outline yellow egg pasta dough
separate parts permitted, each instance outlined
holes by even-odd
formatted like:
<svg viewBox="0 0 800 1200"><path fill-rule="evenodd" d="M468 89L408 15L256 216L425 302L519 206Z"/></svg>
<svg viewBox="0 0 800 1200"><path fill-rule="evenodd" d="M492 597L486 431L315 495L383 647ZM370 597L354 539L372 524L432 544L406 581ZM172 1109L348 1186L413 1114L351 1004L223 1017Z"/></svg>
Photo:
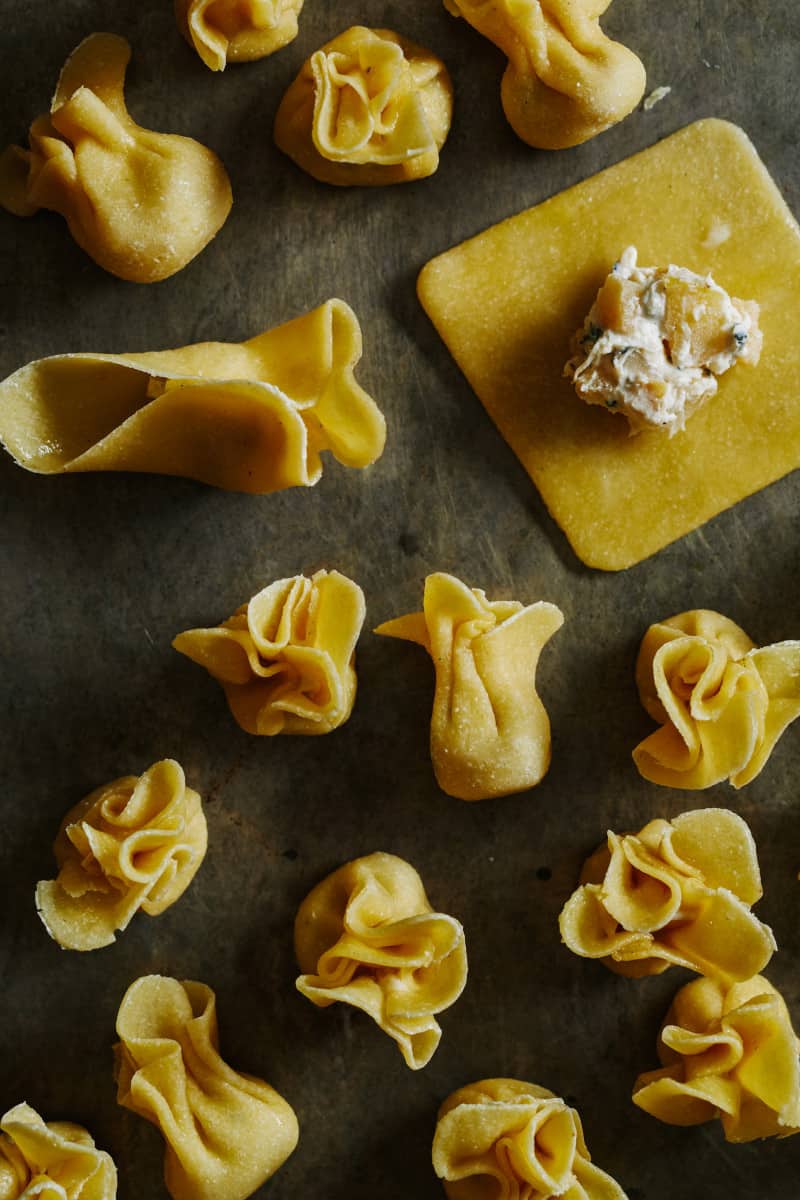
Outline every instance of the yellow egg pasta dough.
<svg viewBox="0 0 800 1200"><path fill-rule="evenodd" d="M551 747L549 718L535 688L536 669L542 648L563 623L563 614L555 605L541 601L525 607L518 601L489 601L482 589L472 589L450 574L435 573L426 578L422 613L414 613L380 624L375 633L415 642L426 649L435 663L436 679L430 741L433 766L439 786L449 795L471 801L519 792L537 784L549 768Z"/></svg>
<svg viewBox="0 0 800 1200"><path fill-rule="evenodd" d="M165 911L184 893L202 862L207 848L207 827L200 796L186 785L183 770L173 759L156 763L140 776L126 776L98 788L65 815L54 848L59 871L57 879L39 882L36 889L36 909L50 936L66 949L86 951L110 945L140 909L152 917Z"/></svg>
<svg viewBox="0 0 800 1200"><path fill-rule="evenodd" d="M115 1200L117 1193L117 1172L110 1154L96 1148L92 1137L82 1126L66 1121L45 1122L27 1103L20 1103L5 1113L0 1120L0 1199L5 1200Z"/></svg>
<svg viewBox="0 0 800 1200"><path fill-rule="evenodd" d="M444 63L430 52L390 30L353 26L318 50L308 59L282 99L275 121L275 139L277 146L315 179L339 186L375 186L423 179L438 169L439 153L449 133L452 111L452 84Z"/></svg>
<svg viewBox="0 0 800 1200"><path fill-rule="evenodd" d="M21 467L43 475L99 470L149 472L187 477L221 488L250 493L267 493L289 487L314 485L322 475L321 451L330 451L343 466L366 467L382 454L385 441L385 421L373 399L356 382L353 371L362 354L361 330L354 312L341 300L330 300L314 310L242 343L202 343L168 351L120 355L80 354L54 356L27 364L0 384L0 440Z"/></svg>
<svg viewBox="0 0 800 1200"><path fill-rule="evenodd" d="M610 1176L593 1164L586 1146L578 1112L545 1088L515 1079L491 1078L462 1087L450 1095L440 1107L432 1151L433 1166L449 1200L552 1200L560 1196L572 1200L626 1200L625 1193Z"/></svg>
<svg viewBox="0 0 800 1200"><path fill-rule="evenodd" d="M214 71L223 71L228 62L252 61L266 57L290 43L298 34L298 19L304 0L175 0L176 19L182 34L207 66Z"/></svg>
<svg viewBox="0 0 800 1200"><path fill-rule="evenodd" d="M591 566L611 571L629 567L800 465L800 409L795 400L800 361L795 315L800 307L800 230L751 143L740 128L711 118L690 125L669 138L435 258L423 269L417 286L422 304L486 409L532 479L579 558ZM679 263L697 273L711 272L733 294L758 300L765 347L757 366L733 370L720 377L718 394L672 439L650 430L630 439L625 422L577 397L563 371L572 339L622 247L635 243L644 263ZM723 241L709 235L723 226L728 232Z"/></svg>
<svg viewBox="0 0 800 1200"><path fill-rule="evenodd" d="M638 1107L670 1125L691 1126L719 1118L727 1141L739 1143L772 1136L783 1137L800 1132L800 1062L797 1039L783 998L765 978L758 976L730 987L709 979L695 980L681 989L674 999L659 1036L658 1052L662 1068L640 1075L634 1084L633 1101Z"/></svg>
<svg viewBox="0 0 800 1200"><path fill-rule="evenodd" d="M661 726L633 750L633 759L640 773L651 782L675 788L702 789L726 780L739 789L760 773L782 733L800 714L800 641L786 641L759 649L732 620L710 610L691 610L650 626L642 642L636 664L636 680L642 705Z"/></svg>
<svg viewBox="0 0 800 1200"><path fill-rule="evenodd" d="M212 151L190 138L143 129L128 114L124 96L125 73L131 50L125 38L105 33L88 36L70 56L60 75L49 113L38 117L30 127L29 150L10 145L0 157L0 205L23 218L43 207L63 214L74 239L103 269L124 279L144 283L165 279L187 265L213 238L227 218L232 204L231 185L222 163Z"/></svg>
<svg viewBox="0 0 800 1200"><path fill-rule="evenodd" d="M173 647L206 669L222 685L234 718L246 732L260 735L329 733L349 719L356 695L355 648L366 614L364 596L358 585L338 572L321 570L310 578L301 575L276 581L259 592L218 627L185 631L174 638Z"/></svg>
<svg viewBox="0 0 800 1200"><path fill-rule="evenodd" d="M302 973L295 983L299 991L320 1008L341 1001L368 1014L397 1044L406 1064L415 1071L430 1062L442 1036L436 1015L452 1005L464 989L468 973L464 930L456 918L433 911L417 871L408 863L394 855L378 852L345 864L317 885L302 902L295 923L295 952Z"/></svg>
<svg viewBox="0 0 800 1200"><path fill-rule="evenodd" d="M214 991L202 983L154 975L138 978L128 989L119 1008L116 1027L120 1042L115 1046L117 1102L155 1124L166 1140L164 1173L167 1190L175 1200L245 1200L279 1169L292 1152L298 1141L298 1123L292 1107L270 1086L261 1079L235 1071L220 1056Z"/></svg>
<svg viewBox="0 0 800 1200"><path fill-rule="evenodd" d="M631 50L605 36L598 22L611 0L444 0L445 6L453 15L463 17L480 33L499 47L509 60L500 89L505 116L518 136L533 147L558 149L581 144L621 120L635 108L644 94L646 76L643 64Z"/></svg>
<svg viewBox="0 0 800 1200"><path fill-rule="evenodd" d="M712 808L682 814L670 822L656 818L636 834L608 834L607 842L584 863L580 886L564 906L559 921L563 941L575 954L599 960L616 972L635 978L660 973L674 964L727 983L749 979L765 967L777 947L771 930L749 911L763 894L755 843L744 819L726 809Z"/></svg>

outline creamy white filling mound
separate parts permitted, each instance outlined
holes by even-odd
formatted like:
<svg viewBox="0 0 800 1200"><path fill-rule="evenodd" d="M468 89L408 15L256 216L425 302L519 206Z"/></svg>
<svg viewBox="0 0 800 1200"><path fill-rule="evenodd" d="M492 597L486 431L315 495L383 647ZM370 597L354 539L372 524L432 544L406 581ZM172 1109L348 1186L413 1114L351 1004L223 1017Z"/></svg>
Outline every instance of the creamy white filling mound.
<svg viewBox="0 0 800 1200"><path fill-rule="evenodd" d="M717 391L717 378L740 360L757 363L761 346L757 304L736 301L708 275L702 276L682 267L637 267L637 249L628 246L610 274L627 284L624 318L615 330L605 326L598 310L603 288L573 342L574 353L563 372L572 379L577 392L587 403L601 405L628 417L632 434L651 427L666 429L671 435L683 429L688 416ZM694 305L683 317L678 337L665 326L670 281L680 281L698 293ZM714 315L714 354L704 353L693 348L692 327L707 317L710 310Z"/></svg>

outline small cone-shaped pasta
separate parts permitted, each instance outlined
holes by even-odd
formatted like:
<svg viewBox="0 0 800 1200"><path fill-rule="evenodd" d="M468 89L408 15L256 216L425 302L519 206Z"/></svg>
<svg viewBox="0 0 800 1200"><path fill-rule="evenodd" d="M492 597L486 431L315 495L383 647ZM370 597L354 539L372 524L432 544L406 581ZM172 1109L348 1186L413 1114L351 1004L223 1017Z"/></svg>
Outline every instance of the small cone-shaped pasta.
<svg viewBox="0 0 800 1200"><path fill-rule="evenodd" d="M42 207L62 213L76 242L104 269L124 279L145 283L166 279L186 265L206 246L226 220L232 204L230 182L222 164L214 153L191 138L145 130L131 119L124 100L124 77L131 50L126 40L113 34L92 34L77 47L62 70L48 114L38 117L30 127L28 151L12 145L0 157L0 204L18 216L30 216Z"/></svg>
<svg viewBox="0 0 800 1200"><path fill-rule="evenodd" d="M310 56L284 96L276 116L274 133L277 146L317 180L341 186L390 184L424 178L438 170L439 152L449 133L452 111L452 84L445 66L434 54L389 30L353 26Z"/></svg>
<svg viewBox="0 0 800 1200"><path fill-rule="evenodd" d="M703 789L727 779L738 789L759 775L783 730L800 715L800 641L788 641L757 649L742 629L721 614L708 610L691 610L651 626L642 641L636 667L636 680L642 705L662 727L635 747L632 757L641 775L653 782L675 788Z"/></svg>
<svg viewBox="0 0 800 1200"><path fill-rule="evenodd" d="M636 977L661 973L673 963L729 983L749 979L768 963L776 946L771 930L754 916L749 908L763 896L755 843L746 822L731 811L714 808L681 814L671 822L655 819L635 835L608 834L608 842L587 860L581 876L582 884L564 906L559 921L562 939L575 954L600 960L620 974Z"/></svg>
<svg viewBox="0 0 800 1200"><path fill-rule="evenodd" d="M518 136L533 147L559 149L581 144L621 120L635 108L644 93L646 77L642 63L632 51L608 38L600 28L599 19L609 6L610 0L444 0L445 7L455 15L463 17L479 32L497 45L510 60L502 81L501 96L506 117Z"/></svg>
<svg viewBox="0 0 800 1200"><path fill-rule="evenodd" d="M364 595L356 583L339 573L321 570L309 579L301 575L276 581L258 593L218 627L185 631L173 639L174 648L205 668L223 686L233 716L246 732L263 735L328 733L348 720L356 696L355 647L365 616Z"/></svg>
<svg viewBox="0 0 800 1200"><path fill-rule="evenodd" d="M728 1142L745 1142L770 1136L787 1136L800 1131L800 1046L782 997L765 978L758 976L729 988L708 978L692 981L677 993L661 1030L657 1049L663 1068L638 1076L633 1091L634 1104L668 1124L683 1126L698 1125L719 1117Z"/></svg>
<svg viewBox="0 0 800 1200"><path fill-rule="evenodd" d="M467 1085L452 1093L440 1107L433 1145L433 1166L450 1200L549 1200L560 1196L567 1200L626 1200L620 1185L591 1162L578 1113L553 1093L539 1086L514 1079L494 1078Z"/></svg>
<svg viewBox="0 0 800 1200"><path fill-rule="evenodd" d="M300 905L295 924L295 951L302 973L295 986L319 1008L341 1001L364 1011L396 1042L407 1065L414 1070L424 1067L432 1058L442 1035L435 1016L453 1004L463 990L468 973L464 930L456 918L432 911L420 877L410 864L393 855L377 852L342 866L317 885Z"/></svg>
<svg viewBox="0 0 800 1200"><path fill-rule="evenodd" d="M162 913L182 895L201 864L207 849L207 828L199 794L186 786L183 770L175 760L164 760L153 765L139 777L123 777L95 790L66 815L53 848L60 871L56 880L39 882L36 889L36 908L50 936L64 948L85 951L110 945L139 909L152 916Z"/></svg>
<svg viewBox="0 0 800 1200"><path fill-rule="evenodd" d="M228 62L250 61L263 58L289 44L298 34L298 19L304 0L175 0L176 19L182 34L211 70L222 71Z"/></svg>
<svg viewBox="0 0 800 1200"><path fill-rule="evenodd" d="M298 1123L292 1107L263 1080L236 1072L220 1058L214 993L206 984L153 975L137 979L126 992L118 1012L116 1028L120 1041L115 1048L118 1102L157 1126L167 1142L164 1167L166 1186L174 1200L245 1200L276 1172L294 1150L298 1140Z"/></svg>
<svg viewBox="0 0 800 1200"><path fill-rule="evenodd" d="M437 673L431 729L431 753L437 781L444 792L465 800L477 800L523 791L539 782L549 767L551 742L549 718L535 688L535 675L541 649L563 623L563 614L555 605L542 601L526 607L515 601L488 601L482 589L471 589L449 574L435 573L425 579L424 610L380 624L375 633L419 643L430 653Z"/></svg>
<svg viewBox="0 0 800 1200"><path fill-rule="evenodd" d="M91 1135L80 1125L62 1121L46 1122L27 1103L20 1103L5 1113L0 1122L0 1200L115 1200L117 1192L117 1171L109 1154L96 1148Z"/></svg>
<svg viewBox="0 0 800 1200"><path fill-rule="evenodd" d="M218 487L250 493L266 493L293 486L313 486L322 475L321 451L330 451L343 466L366 467L382 454L385 440L385 422L373 399L356 383L353 371L362 354L361 330L354 312L341 300L330 300L318 308L242 343L202 343L168 351L125 355L73 354L42 359L24 366L0 384L0 439L19 465L35 473L50 474L103 470L163 473L191 478Z"/></svg>

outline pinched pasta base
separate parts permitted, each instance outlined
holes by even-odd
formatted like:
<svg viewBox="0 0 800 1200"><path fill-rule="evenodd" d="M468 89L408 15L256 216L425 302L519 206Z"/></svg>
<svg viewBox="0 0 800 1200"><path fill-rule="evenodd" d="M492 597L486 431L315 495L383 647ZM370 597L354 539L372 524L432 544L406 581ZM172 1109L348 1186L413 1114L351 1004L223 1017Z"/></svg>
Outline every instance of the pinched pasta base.
<svg viewBox="0 0 800 1200"><path fill-rule="evenodd" d="M232 204L230 183L222 163L212 151L190 138L147 130L137 125L128 113L124 96L125 71L131 54L127 40L112 34L94 34L84 40L68 59L60 75L49 113L37 118L30 127L29 151L12 145L0 157L0 204L18 216L30 216L42 207L63 214L75 241L104 269L124 279L145 283L165 279L183 267L205 247L226 220Z"/></svg>
<svg viewBox="0 0 800 1200"><path fill-rule="evenodd" d="M418 289L422 304L495 423L521 461L578 556L590 566L612 571L631 566L800 465L800 407L795 401L800 362L796 315L800 307L800 230L745 133L724 121L705 119L526 212L519 214L431 261L420 274ZM580 400L562 373L574 330L580 326L621 247L635 242L644 262L678 262L699 273L710 271L734 293L759 300L765 349L757 368L729 372L720 381L718 395L672 440L652 430L630 439L625 422ZM712 234L725 226L731 234L721 241Z"/></svg>
<svg viewBox="0 0 800 1200"><path fill-rule="evenodd" d="M454 1003L466 984L467 960L463 928L454 917L433 912L420 877L411 865L396 856L377 852L344 865L317 885L300 905L295 924L295 951L302 973L295 983L299 991L319 1007L326 1007L338 1001L350 1004L368 1014L397 1044L407 1065L415 1070L426 1066L438 1046L442 1032L434 1016Z"/></svg>
<svg viewBox="0 0 800 1200"><path fill-rule="evenodd" d="M682 814L671 821L653 820L635 835L608 834L608 841L584 864L580 886L563 908L559 922L563 941L577 955L598 959L620 974L635 977L657 974L676 964L728 983L745 980L764 969L776 947L772 933L749 909L763 896L755 844L747 824L739 816L725 809L711 808Z"/></svg>
<svg viewBox="0 0 800 1200"><path fill-rule="evenodd" d="M267 493L289 487L314 485L322 475L321 451L330 451L344 466L366 467L381 455L385 440L385 421L373 399L356 382L353 371L362 354L361 330L354 312L342 301L334 299L303 315L241 343L202 343L168 351L126 355L80 354L55 356L27 364L0 384L0 439L19 465L35 473L52 474L101 470L151 472L192 478L214 486L249 493Z"/></svg>
<svg viewBox="0 0 800 1200"><path fill-rule="evenodd" d="M124 996L117 1017L116 1074L119 1103L157 1126L167 1142L164 1166L166 1186L174 1200L245 1200L277 1171L293 1151L298 1141L298 1121L290 1105L263 1080L236 1072L220 1057L214 992L204 984L154 975L136 979Z"/></svg>
<svg viewBox="0 0 800 1200"><path fill-rule="evenodd" d="M440 1107L432 1154L434 1171L442 1180L449 1200L552 1200L560 1196L570 1200L627 1200L617 1182L590 1161L578 1112L545 1088L515 1079L493 1078L466 1085L449 1096Z"/></svg>

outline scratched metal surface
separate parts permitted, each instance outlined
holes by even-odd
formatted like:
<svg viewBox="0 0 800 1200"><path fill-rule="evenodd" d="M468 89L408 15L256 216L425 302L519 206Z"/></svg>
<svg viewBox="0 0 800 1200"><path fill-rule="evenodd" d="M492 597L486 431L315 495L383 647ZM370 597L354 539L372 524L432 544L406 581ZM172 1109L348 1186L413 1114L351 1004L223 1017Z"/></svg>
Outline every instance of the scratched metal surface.
<svg viewBox="0 0 800 1200"><path fill-rule="evenodd" d="M236 203L226 227L199 258L172 280L144 288L106 276L71 241L61 218L45 213L26 223L0 213L3 375L32 358L73 350L147 350L204 339L241 339L338 294L362 317L366 350L359 376L378 398L390 423L386 456L365 474L328 464L318 488L249 498L170 478L94 475L38 479L0 458L4 691L0 967L0 1106L26 1099L45 1115L83 1121L119 1163L121 1200L160 1199L162 1143L154 1128L116 1106L110 1054L117 1003L134 977L152 971L205 980L218 991L223 1053L237 1067L267 1077L298 1110L300 1147L262 1194L276 1200L312 1193L330 1200L434 1200L442 1191L429 1166L436 1105L457 1085L492 1074L529 1078L577 1101L594 1159L622 1182L632 1200L776 1198L796 1193L800 1140L729 1148L715 1125L680 1131L655 1122L629 1102L636 1073L655 1066L655 1030L683 973L634 984L561 949L555 921L585 857L609 827L628 829L706 802L728 805L749 819L759 845L766 893L757 913L773 925L781 950L768 971L800 1021L799 812L800 730L787 732L764 773L741 794L722 787L698 796L656 788L637 777L628 752L650 726L636 699L632 671L638 639L651 620L697 605L722 609L763 644L800 634L796 524L800 477L786 478L629 572L609 576L582 569L417 305L413 280L428 257L706 114L732 118L747 129L796 213L800 208L797 142L799 28L794 0L616 0L605 24L646 61L650 86L672 85L670 97L579 149L549 154L528 150L506 126L498 101L502 56L439 4L307 0L298 40L273 58L212 77L175 32L170 4L84 0L21 6L2 0L2 141L18 140L49 97L62 61L84 35L110 26L134 44L127 99L142 125L195 135L221 153L232 177ZM254 739L237 729L215 684L169 648L177 630L218 621L271 579L333 565L360 581L368 599L368 625L418 606L424 574L443 568L496 595L557 601L568 621L543 655L539 679L554 729L553 769L534 792L470 807L436 790L426 749L433 671L423 652L364 634L359 651L360 696L350 723L324 739ZM340 1007L319 1012L294 991L291 928L298 901L327 871L378 847L406 856L420 871L436 906L463 919L472 967L465 995L442 1019L444 1038L430 1066L414 1075L375 1026ZM305 57L328 38L357 21L395 28L442 54L456 80L455 124L437 176L416 186L338 192L306 178L271 145L271 123L279 98ZM114 947L88 955L58 951L34 914L33 884L53 874L50 844L64 811L95 785L175 755L206 800L211 850L189 893L160 919L139 916Z"/></svg>

